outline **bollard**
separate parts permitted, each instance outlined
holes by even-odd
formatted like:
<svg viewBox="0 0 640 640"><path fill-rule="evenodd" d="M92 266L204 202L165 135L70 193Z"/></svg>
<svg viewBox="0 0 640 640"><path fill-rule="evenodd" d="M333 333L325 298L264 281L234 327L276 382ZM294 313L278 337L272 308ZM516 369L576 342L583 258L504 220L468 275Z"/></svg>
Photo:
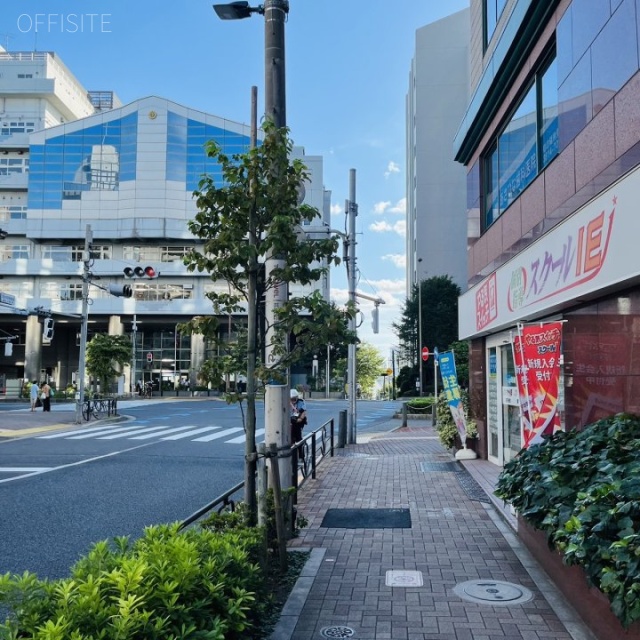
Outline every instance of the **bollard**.
<svg viewBox="0 0 640 640"><path fill-rule="evenodd" d="M406 401L402 405L402 427L407 427L407 414L408 410Z"/></svg>
<svg viewBox="0 0 640 640"><path fill-rule="evenodd" d="M339 420L338 439L337 448L343 448L345 447L347 431L347 410L341 410L339 413Z"/></svg>

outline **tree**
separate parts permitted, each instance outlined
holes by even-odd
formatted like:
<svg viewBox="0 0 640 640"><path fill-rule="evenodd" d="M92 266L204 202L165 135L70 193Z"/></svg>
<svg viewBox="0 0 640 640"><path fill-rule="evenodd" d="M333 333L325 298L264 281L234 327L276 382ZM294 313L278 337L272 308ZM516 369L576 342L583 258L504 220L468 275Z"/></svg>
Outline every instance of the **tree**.
<svg viewBox="0 0 640 640"><path fill-rule="evenodd" d="M103 392L108 390L111 384L124 366L131 363L132 353L132 346L128 337L120 335L114 335L96 334L87 345L86 356L86 368L89 375L100 382Z"/></svg>
<svg viewBox="0 0 640 640"><path fill-rule="evenodd" d="M414 285L410 298L405 301L400 322L392 324L400 343L401 354L404 360L413 363L411 374L414 381L419 378L420 350L426 345L432 353L435 346L441 351L448 350L458 338L458 299L461 294L460 287L454 283L449 275L430 277L420 282L421 291L419 296L418 284ZM432 359L423 364L423 378L426 388L433 387L433 368ZM420 298L422 303L422 344L418 346L418 306Z"/></svg>
<svg viewBox="0 0 640 640"><path fill-rule="evenodd" d="M356 354L356 382L361 386L363 394L371 394L375 383L378 378L384 371L384 359L375 347L366 343L361 343L357 345ZM336 362L336 375L346 375L347 359L341 359Z"/></svg>
<svg viewBox="0 0 640 640"><path fill-rule="evenodd" d="M191 233L205 242L201 250L194 249L183 260L190 271L207 272L213 281L226 281L229 285L228 292L213 291L207 294L213 305L214 315L195 318L180 328L187 332L202 333L211 340L219 339L217 316L247 312L247 405L245 463L245 496L250 520L254 520L256 511L255 492L256 448L255 443L255 393L257 380L285 380L287 367L334 341L353 342L356 338L348 329L348 321L355 311L351 307L341 309L325 300L316 292L309 295L291 298L275 311L276 323L269 328L262 304L266 292L285 283L311 284L318 281L331 265L340 263L336 255L339 244L336 235L312 239L303 234L303 225L320 215L317 209L298 202L300 189L310 177L301 160L291 160L292 145L286 128L278 129L268 120L263 126L264 138L261 144L243 154L227 156L214 141L207 143L207 154L219 164L222 179L219 187L212 176L203 176L195 193L198 211L188 226ZM272 330L272 346L277 365L258 364L258 356L264 355L267 330ZM278 256L281 266L266 273L263 265L268 256ZM292 350L288 349L292 334L295 338Z"/></svg>

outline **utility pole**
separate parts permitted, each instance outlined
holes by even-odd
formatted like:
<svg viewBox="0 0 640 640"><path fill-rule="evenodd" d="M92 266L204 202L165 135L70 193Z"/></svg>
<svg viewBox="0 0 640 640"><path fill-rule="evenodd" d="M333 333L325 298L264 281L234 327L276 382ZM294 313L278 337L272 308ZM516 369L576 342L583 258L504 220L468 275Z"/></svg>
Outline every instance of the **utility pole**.
<svg viewBox="0 0 640 640"><path fill-rule="evenodd" d="M279 370L277 357L274 353L276 310L285 304L288 298L288 285L284 282L277 282L266 292L265 309L267 328L265 350L265 363L277 373L265 386L265 441L268 447L275 443L279 452L287 450L288 454L279 464L281 485L284 490L290 486L292 473L290 452L291 440L287 393L288 387L288 372ZM285 20L289 10L289 0L265 0L263 7L265 23L265 117L279 129L286 126L285 55ZM268 255L265 264L265 275L267 280L275 269L285 267L284 261L280 256Z"/></svg>
<svg viewBox="0 0 640 640"><path fill-rule="evenodd" d="M79 372L78 370L79 381L78 392L76 400L76 424L82 424L82 410L84 402L85 388L85 376L87 336L88 326L88 308L89 288L91 276L90 270L91 260L91 251L92 235L91 226L87 224L86 229L85 242L83 254L82 294L81 329L79 361Z"/></svg>
<svg viewBox="0 0 640 640"><path fill-rule="evenodd" d="M132 353L131 376L131 395L135 396L136 380L137 373L136 368L136 347L137 325L137 317L135 312L133 316L132 329Z"/></svg>
<svg viewBox="0 0 640 640"><path fill-rule="evenodd" d="M349 184L349 198L345 204L345 214L349 215L348 248L348 290L349 300L355 309L356 302L357 265L356 260L356 218L357 214L356 193L356 169L350 169ZM356 344L352 343L348 345L348 385L349 393L348 444L356 444L357 435L356 402ZM355 333L357 328L355 315L349 322L349 329Z"/></svg>
<svg viewBox="0 0 640 640"><path fill-rule="evenodd" d="M419 396L422 397L424 389L423 380L422 341L422 282L420 270L420 263L422 262L422 258L418 258L418 302L418 336L417 359L419 370Z"/></svg>

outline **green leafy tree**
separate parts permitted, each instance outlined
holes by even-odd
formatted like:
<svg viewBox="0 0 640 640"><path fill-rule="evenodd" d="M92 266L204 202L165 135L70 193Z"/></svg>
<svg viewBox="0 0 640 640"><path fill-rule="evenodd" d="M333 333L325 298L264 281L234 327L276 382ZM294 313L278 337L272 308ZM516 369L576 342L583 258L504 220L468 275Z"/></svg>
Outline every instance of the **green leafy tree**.
<svg viewBox="0 0 640 640"><path fill-rule="evenodd" d="M361 387L363 394L371 394L373 390L376 380L380 377L385 370L384 363L384 359L375 347L366 343L361 343L357 345L356 354L356 381ZM335 367L336 374L345 377L348 364L347 360L343 358L337 361Z"/></svg>
<svg viewBox="0 0 640 640"><path fill-rule="evenodd" d="M310 177L301 160L291 159L292 145L286 128L278 129L269 120L263 125L264 137L262 143L245 153L227 156L215 142L208 142L207 154L218 162L222 179L218 186L211 175L203 176L195 193L198 212L188 225L191 233L203 241L202 250L195 249L184 259L189 271L207 272L213 281L227 281L228 292L214 291L207 294L212 303L215 315L195 318L180 328L187 332L203 333L209 340L219 340L218 317L247 312L247 346L246 350L247 402L245 465L245 497L250 519L255 518L256 509L255 494L255 394L257 381L284 380L287 367L321 349L329 342L354 342L356 337L348 330L348 321L355 311L351 308L341 309L325 300L316 292L306 296L292 297L275 311L275 324L269 327L262 303L267 292L286 283L311 284L318 281L331 265L340 263L336 255L339 244L336 235L310 239L303 232L303 225L320 215L317 209L299 202L300 188ZM267 334L271 337L275 363L259 364L258 357L264 354ZM270 256L278 256L278 266L266 273L263 262Z"/></svg>
<svg viewBox="0 0 640 640"><path fill-rule="evenodd" d="M422 280L419 284L421 288L419 295L418 284L414 285L410 298L405 301L400 321L392 325L400 343L401 356L407 361L413 363L407 379L413 377L414 382L420 376L418 367L421 347L427 346L432 353L435 346L441 351L448 350L458 339L458 299L461 293L460 287L454 283L449 275L441 275ZM423 388L433 388L434 384L433 360L423 364ZM422 345L418 344L419 299L422 303ZM458 362L456 357L456 367Z"/></svg>
<svg viewBox="0 0 640 640"><path fill-rule="evenodd" d="M100 382L102 391L108 391L115 378L120 374L124 366L131 363L132 351L132 346L128 337L119 335L96 334L87 345L86 356L86 368L89 375Z"/></svg>

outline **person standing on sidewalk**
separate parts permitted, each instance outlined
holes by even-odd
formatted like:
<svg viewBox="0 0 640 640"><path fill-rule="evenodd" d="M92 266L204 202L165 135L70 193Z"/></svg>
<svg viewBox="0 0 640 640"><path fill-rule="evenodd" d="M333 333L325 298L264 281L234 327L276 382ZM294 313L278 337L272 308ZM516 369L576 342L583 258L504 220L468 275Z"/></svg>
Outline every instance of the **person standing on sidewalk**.
<svg viewBox="0 0 640 640"><path fill-rule="evenodd" d="M51 410L51 404L50 406L51 396L51 387L46 381L42 388L42 394L41 394L43 406L43 411L46 412Z"/></svg>
<svg viewBox="0 0 640 640"><path fill-rule="evenodd" d="M34 412L37 404L39 392L39 387L36 381L34 379L30 388L30 395L31 411Z"/></svg>
<svg viewBox="0 0 640 640"><path fill-rule="evenodd" d="M307 423L307 419L306 406L304 400L300 398L297 389L291 389L290 394L290 412L291 430L292 442L295 443L302 441L302 430Z"/></svg>

